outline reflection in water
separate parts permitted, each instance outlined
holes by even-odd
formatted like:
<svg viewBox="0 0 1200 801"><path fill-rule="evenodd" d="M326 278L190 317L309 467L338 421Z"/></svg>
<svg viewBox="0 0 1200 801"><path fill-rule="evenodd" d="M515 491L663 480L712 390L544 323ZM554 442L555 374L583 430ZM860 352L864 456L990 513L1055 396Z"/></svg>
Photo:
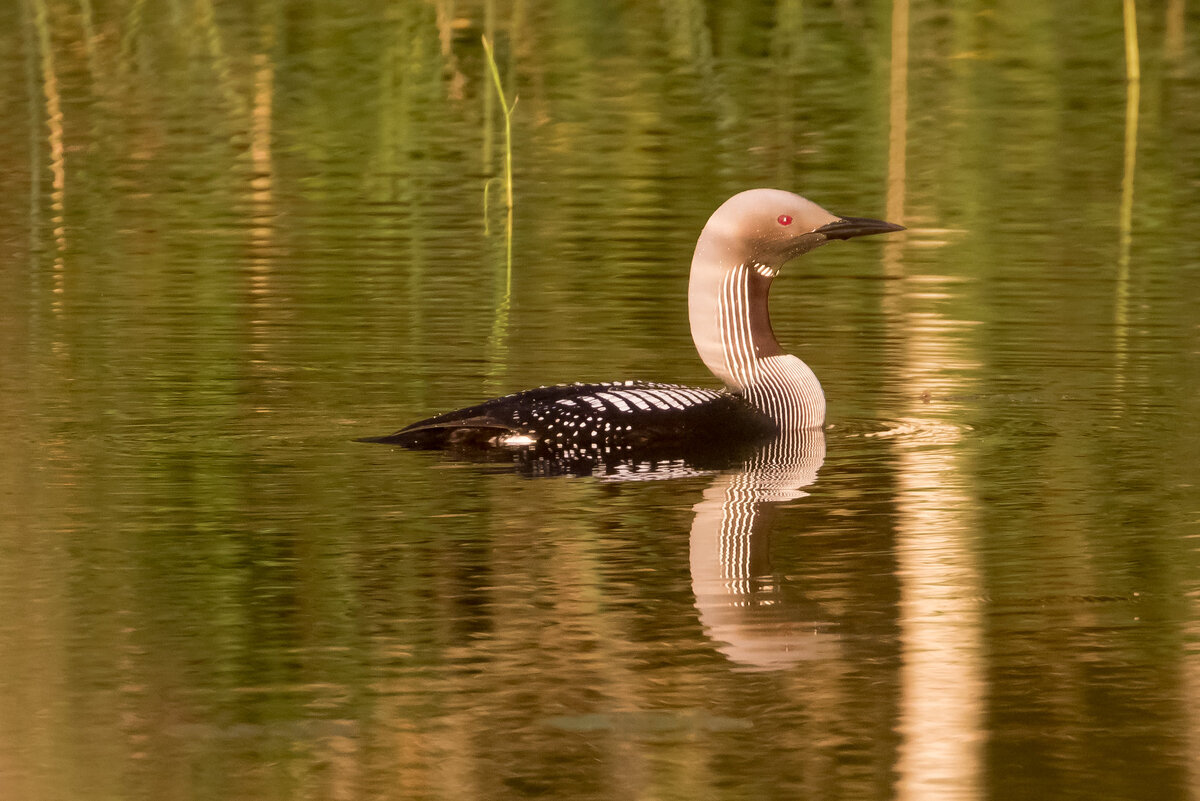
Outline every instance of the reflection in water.
<svg viewBox="0 0 1200 801"><path fill-rule="evenodd" d="M1195 759L1200 753L1200 650L1193 646L1184 656L1182 660L1181 682L1183 689L1182 696L1185 702L1180 706L1184 711L1186 753L1191 754L1193 758L1186 760L1187 784L1192 799L1200 799L1200 760ZM1194 593L1188 604L1189 612L1189 624L1184 629L1189 642L1193 643L1200 642L1200 598Z"/></svg>
<svg viewBox="0 0 1200 801"><path fill-rule="evenodd" d="M982 765L984 688L980 576L967 538L974 529L970 524L973 502L951 478L959 474L950 445L959 435L947 428L943 449L907 447L900 452L901 461L896 550L901 592L900 615L902 658L902 702L899 728L904 735L898 766L898 797L907 799L970 798L978 796Z"/></svg>
<svg viewBox="0 0 1200 801"><path fill-rule="evenodd" d="M897 766L897 797L904 799L977 798L981 792L983 696L981 581L967 537L972 530L973 500L953 480L964 473L955 444L961 435L955 427L934 427L933 441L943 446L935 449L903 442L899 448L896 556L900 586L901 674L900 745ZM940 310L910 309L893 296L889 304L903 352L894 378L897 386L937 386L951 394L964 392L962 376L978 367L960 335L964 321L947 318ZM904 219L906 188L909 5L898 1L893 9L890 153L887 212L895 219ZM885 272L891 276L912 278L901 243L890 243L884 254ZM924 401L914 397L909 403L919 407Z"/></svg>
<svg viewBox="0 0 1200 801"><path fill-rule="evenodd" d="M65 217L66 167L65 155L64 120L58 72L55 62L46 4L39 2L34 4L35 13L34 22L37 32L38 49L40 56L49 154L48 161L52 177L50 201L54 241L54 294L61 295L64 291L63 254L67 246ZM54 304L56 311L61 311L61 297ZM36 204L36 192L33 199Z"/></svg>
<svg viewBox="0 0 1200 801"><path fill-rule="evenodd" d="M691 576L699 617L706 633L729 659L745 667L774 670L828 654L837 644L836 636L828 632L829 623L822 620L820 606L788 598L771 573L769 564L770 504L804 496L802 488L813 483L826 454L824 432L816 429L790 432L763 446L737 470L720 475L696 506L690 541Z"/></svg>
<svg viewBox="0 0 1200 801"><path fill-rule="evenodd" d="M1115 312L1115 332L1116 376L1119 382L1123 382L1128 354L1130 264L1140 96L1140 61L1136 17L1133 0L1125 0L1123 5L1125 33L1126 93L1124 156L1119 219L1119 247L1117 265Z"/></svg>
<svg viewBox="0 0 1200 801"><path fill-rule="evenodd" d="M685 451L637 447L603 455L588 455L569 458L534 447L515 450L454 450L454 456L476 461L511 462L520 473L530 477L591 476L604 483L662 481L716 474L716 478L695 506L690 541L690 566L696 607L706 634L730 660L748 669L783 669L796 663L830 655L838 640L830 631L831 622L816 603L797 598L771 574L769 548L772 523L771 505L804 497L803 488L813 483L825 458L826 444L823 429L790 430L757 445L751 441L741 448L695 442Z"/></svg>

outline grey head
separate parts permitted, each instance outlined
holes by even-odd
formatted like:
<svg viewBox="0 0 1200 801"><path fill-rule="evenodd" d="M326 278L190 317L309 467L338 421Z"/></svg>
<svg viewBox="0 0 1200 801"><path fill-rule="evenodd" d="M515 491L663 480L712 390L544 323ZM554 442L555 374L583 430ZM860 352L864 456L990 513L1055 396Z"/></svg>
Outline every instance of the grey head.
<svg viewBox="0 0 1200 801"><path fill-rule="evenodd" d="M771 282L785 263L829 241L902 230L902 226L875 219L834 215L810 200L789 192L772 189L752 189L733 196L714 212L700 235L693 258L689 289L689 315L693 338L703 361L730 389L743 394L786 426L811 427L823 423L824 402L819 383L804 363L782 351L771 329L768 310L768 294Z"/></svg>
<svg viewBox="0 0 1200 801"><path fill-rule="evenodd" d="M748 263L758 265L775 272L785 263L831 240L904 230L903 226L875 219L837 216L804 197L786 191L771 189L752 189L733 196L715 211L704 228L696 247L693 268L721 264Z"/></svg>

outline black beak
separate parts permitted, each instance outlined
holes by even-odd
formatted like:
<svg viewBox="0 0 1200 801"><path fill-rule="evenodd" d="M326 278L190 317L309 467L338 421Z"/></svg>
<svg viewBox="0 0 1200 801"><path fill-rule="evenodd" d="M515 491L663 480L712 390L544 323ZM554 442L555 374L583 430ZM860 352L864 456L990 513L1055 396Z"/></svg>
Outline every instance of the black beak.
<svg viewBox="0 0 1200 801"><path fill-rule="evenodd" d="M824 234L829 239L848 239L861 236L905 230L904 226L876 219L852 217L845 217L815 229L814 233Z"/></svg>

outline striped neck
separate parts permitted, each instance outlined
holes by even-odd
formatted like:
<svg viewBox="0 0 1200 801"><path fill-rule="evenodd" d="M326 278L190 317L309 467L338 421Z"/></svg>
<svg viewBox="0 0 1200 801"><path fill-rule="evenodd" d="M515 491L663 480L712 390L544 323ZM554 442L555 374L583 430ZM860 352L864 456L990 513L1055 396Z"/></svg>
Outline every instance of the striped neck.
<svg viewBox="0 0 1200 801"><path fill-rule="evenodd" d="M798 358L783 351L774 335L769 319L768 300L770 286L778 267L746 258L731 265L720 262L702 237L693 261L689 293L689 314L693 339L706 366L732 390L771 417L784 431L819 427L824 424L825 402L820 383L810 368Z"/></svg>

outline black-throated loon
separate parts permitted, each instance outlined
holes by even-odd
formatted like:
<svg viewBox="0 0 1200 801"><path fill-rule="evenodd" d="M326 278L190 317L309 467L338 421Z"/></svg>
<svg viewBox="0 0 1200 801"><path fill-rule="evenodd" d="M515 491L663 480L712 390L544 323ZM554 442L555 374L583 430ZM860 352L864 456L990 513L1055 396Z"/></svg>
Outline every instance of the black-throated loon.
<svg viewBox="0 0 1200 801"><path fill-rule="evenodd" d="M689 289L689 315L692 338L705 365L726 384L723 390L634 381L540 387L491 400L414 423L390 435L365 440L419 449L532 449L552 455L582 455L651 449L664 453L765 439L783 432L824 426L825 400L818 378L802 360L783 351L771 328L767 298L772 281L785 263L831 240L903 230L902 226L874 219L836 216L801 196L774 189L752 189L733 196L715 211L700 234L692 262Z"/></svg>

